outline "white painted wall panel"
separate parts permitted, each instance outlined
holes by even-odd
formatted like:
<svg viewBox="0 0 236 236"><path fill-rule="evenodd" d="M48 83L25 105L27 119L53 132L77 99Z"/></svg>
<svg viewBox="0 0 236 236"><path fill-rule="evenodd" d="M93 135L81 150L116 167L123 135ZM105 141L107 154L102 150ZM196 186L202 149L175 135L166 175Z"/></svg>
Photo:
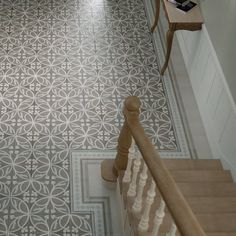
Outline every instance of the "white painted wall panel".
<svg viewBox="0 0 236 236"><path fill-rule="evenodd" d="M213 45L225 75L226 80L229 85L231 91L234 98L234 102L236 102L236 90L235 67L236 49L235 45L236 39L236 29L235 25L236 19L236 0L199 0L200 6L202 10L203 17L206 24L207 29Z"/></svg>
<svg viewBox="0 0 236 236"><path fill-rule="evenodd" d="M236 166L236 159L235 155L236 151L236 142L235 138L236 130L236 115L232 112L231 112L223 131L221 136L219 140L220 148L222 151L223 155L227 156L232 164ZM227 140L227 142L224 141Z"/></svg>
<svg viewBox="0 0 236 236"><path fill-rule="evenodd" d="M181 45L183 56L184 54L184 61L186 66L188 66L188 59L190 56L189 57L189 52L188 52L186 47L184 45L185 40L184 38L184 34L177 32L178 40L179 38L179 44Z"/></svg>
<svg viewBox="0 0 236 236"><path fill-rule="evenodd" d="M188 55L187 66L189 67L191 66L196 53L197 47L196 49L197 41L201 40L200 39L200 34L197 32L191 32L190 34L187 32L179 31L182 32L180 35L183 35L184 45L184 49L185 47L188 53Z"/></svg>
<svg viewBox="0 0 236 236"><path fill-rule="evenodd" d="M210 90L209 90L208 105L208 111L209 119L213 119L215 118L216 110L224 89L223 88L220 75L218 72L214 78L212 86Z"/></svg>
<svg viewBox="0 0 236 236"><path fill-rule="evenodd" d="M186 58L186 61L188 61L192 60L193 61L191 65L189 65L186 67L190 75L190 79L193 85L194 85L193 88L194 89L197 96L199 95L198 93L199 91L201 79L205 69L207 68L205 67L208 60L209 54L209 49L207 46L206 38L204 36L201 32L197 32L200 34L199 46L197 47L193 46L193 51L196 53L192 53L188 54L191 55L190 57ZM188 34L192 34L192 32L179 31L181 32L179 33ZM189 51L191 50L190 48Z"/></svg>
<svg viewBox="0 0 236 236"><path fill-rule="evenodd" d="M234 176L236 177L236 111L232 96L229 92L229 89L221 67L208 35L207 31L204 27L202 31L192 32L182 31L178 32L178 40L184 59L196 99L204 124L211 148L215 158L221 158L226 168L228 168L232 170Z"/></svg>
<svg viewBox="0 0 236 236"><path fill-rule="evenodd" d="M216 133L216 137L215 138L218 143L225 127L229 116L231 111L231 107L230 105L228 96L224 90L219 100L219 102L217 106L215 117L216 118L212 120L214 125ZM211 119L212 118L208 117L209 120L211 120ZM224 141L227 142L227 140Z"/></svg>
<svg viewBox="0 0 236 236"><path fill-rule="evenodd" d="M211 54L209 54L207 61L207 62L204 66L203 73L201 77L199 79L200 86L199 87L198 96L200 96L199 99L201 101L198 101L204 105L207 105L208 95L209 97L209 92L211 89L214 78L216 74L216 66L214 62Z"/></svg>

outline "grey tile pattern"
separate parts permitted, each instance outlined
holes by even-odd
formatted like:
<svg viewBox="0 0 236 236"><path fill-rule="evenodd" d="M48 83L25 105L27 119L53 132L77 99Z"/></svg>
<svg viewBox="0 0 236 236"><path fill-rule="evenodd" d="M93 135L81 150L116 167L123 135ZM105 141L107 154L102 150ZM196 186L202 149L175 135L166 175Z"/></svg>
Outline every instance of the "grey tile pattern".
<svg viewBox="0 0 236 236"><path fill-rule="evenodd" d="M180 150L171 112L167 99L162 79L159 73L144 10L142 0L19 0L0 0L0 212L0 235L6 236L27 235L92 235L92 212L71 213L70 168L69 158L71 150L86 149L115 149L119 130L123 121L121 109L123 100L129 95L138 95L142 100L142 108L141 119L148 133L159 149L168 152Z"/></svg>
<svg viewBox="0 0 236 236"><path fill-rule="evenodd" d="M115 156L115 151L87 151L82 150L73 152L71 157L72 175L71 191L73 196L72 205L72 211L75 212L81 211L81 209L91 210L94 214L93 230L96 232L96 236L109 236L122 235L121 218L119 214L119 205L117 201L116 188L116 183L104 183L101 177L100 170L101 161L105 159L112 158Z"/></svg>

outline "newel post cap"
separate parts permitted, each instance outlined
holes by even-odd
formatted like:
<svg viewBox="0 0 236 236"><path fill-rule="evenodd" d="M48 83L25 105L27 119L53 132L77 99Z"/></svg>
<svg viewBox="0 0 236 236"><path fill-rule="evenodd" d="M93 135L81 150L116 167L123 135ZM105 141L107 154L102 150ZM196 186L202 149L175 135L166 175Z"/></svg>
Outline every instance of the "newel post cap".
<svg viewBox="0 0 236 236"><path fill-rule="evenodd" d="M124 109L128 112L139 112L139 109L141 105L141 103L138 97L136 96L130 96L128 97L127 97L124 103Z"/></svg>

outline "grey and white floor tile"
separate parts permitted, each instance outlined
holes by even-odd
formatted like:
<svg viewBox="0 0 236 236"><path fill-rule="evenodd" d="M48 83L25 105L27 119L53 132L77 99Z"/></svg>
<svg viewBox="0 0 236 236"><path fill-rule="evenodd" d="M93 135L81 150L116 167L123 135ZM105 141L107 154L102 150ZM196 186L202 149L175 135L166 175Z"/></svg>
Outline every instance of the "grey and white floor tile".
<svg viewBox="0 0 236 236"><path fill-rule="evenodd" d="M180 114L170 104L165 82L159 73L157 59L153 47L142 0L0 0L0 172L0 235L21 236L97 235L94 229L94 212L82 207L77 211L72 210L73 195L71 191L71 165L70 158L72 150L114 150L123 121L122 112L122 103L128 95L138 95L142 101L141 120L150 138L159 150L168 154L184 152L188 156L188 146L183 134L180 138L181 128L181 121L177 124L174 119Z"/></svg>

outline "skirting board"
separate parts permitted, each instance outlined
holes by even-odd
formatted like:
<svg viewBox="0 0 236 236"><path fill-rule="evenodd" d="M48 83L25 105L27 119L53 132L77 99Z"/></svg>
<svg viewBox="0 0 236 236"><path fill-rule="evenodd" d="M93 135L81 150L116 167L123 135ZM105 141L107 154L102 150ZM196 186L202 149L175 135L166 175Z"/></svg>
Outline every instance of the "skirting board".
<svg viewBox="0 0 236 236"><path fill-rule="evenodd" d="M192 32L186 31L180 31L176 32L177 37L184 60L185 64L191 83L197 103L205 129L213 155L214 159L221 159L224 168L231 170L234 180L236 180L236 142L236 106L229 89L223 72L206 28L204 24L201 31ZM151 25L154 15L154 6L153 1L145 1L148 20ZM157 31L153 36L154 44L161 56L160 61L162 61L164 51L157 47L157 45L161 45ZM159 24L162 24L161 15Z"/></svg>

